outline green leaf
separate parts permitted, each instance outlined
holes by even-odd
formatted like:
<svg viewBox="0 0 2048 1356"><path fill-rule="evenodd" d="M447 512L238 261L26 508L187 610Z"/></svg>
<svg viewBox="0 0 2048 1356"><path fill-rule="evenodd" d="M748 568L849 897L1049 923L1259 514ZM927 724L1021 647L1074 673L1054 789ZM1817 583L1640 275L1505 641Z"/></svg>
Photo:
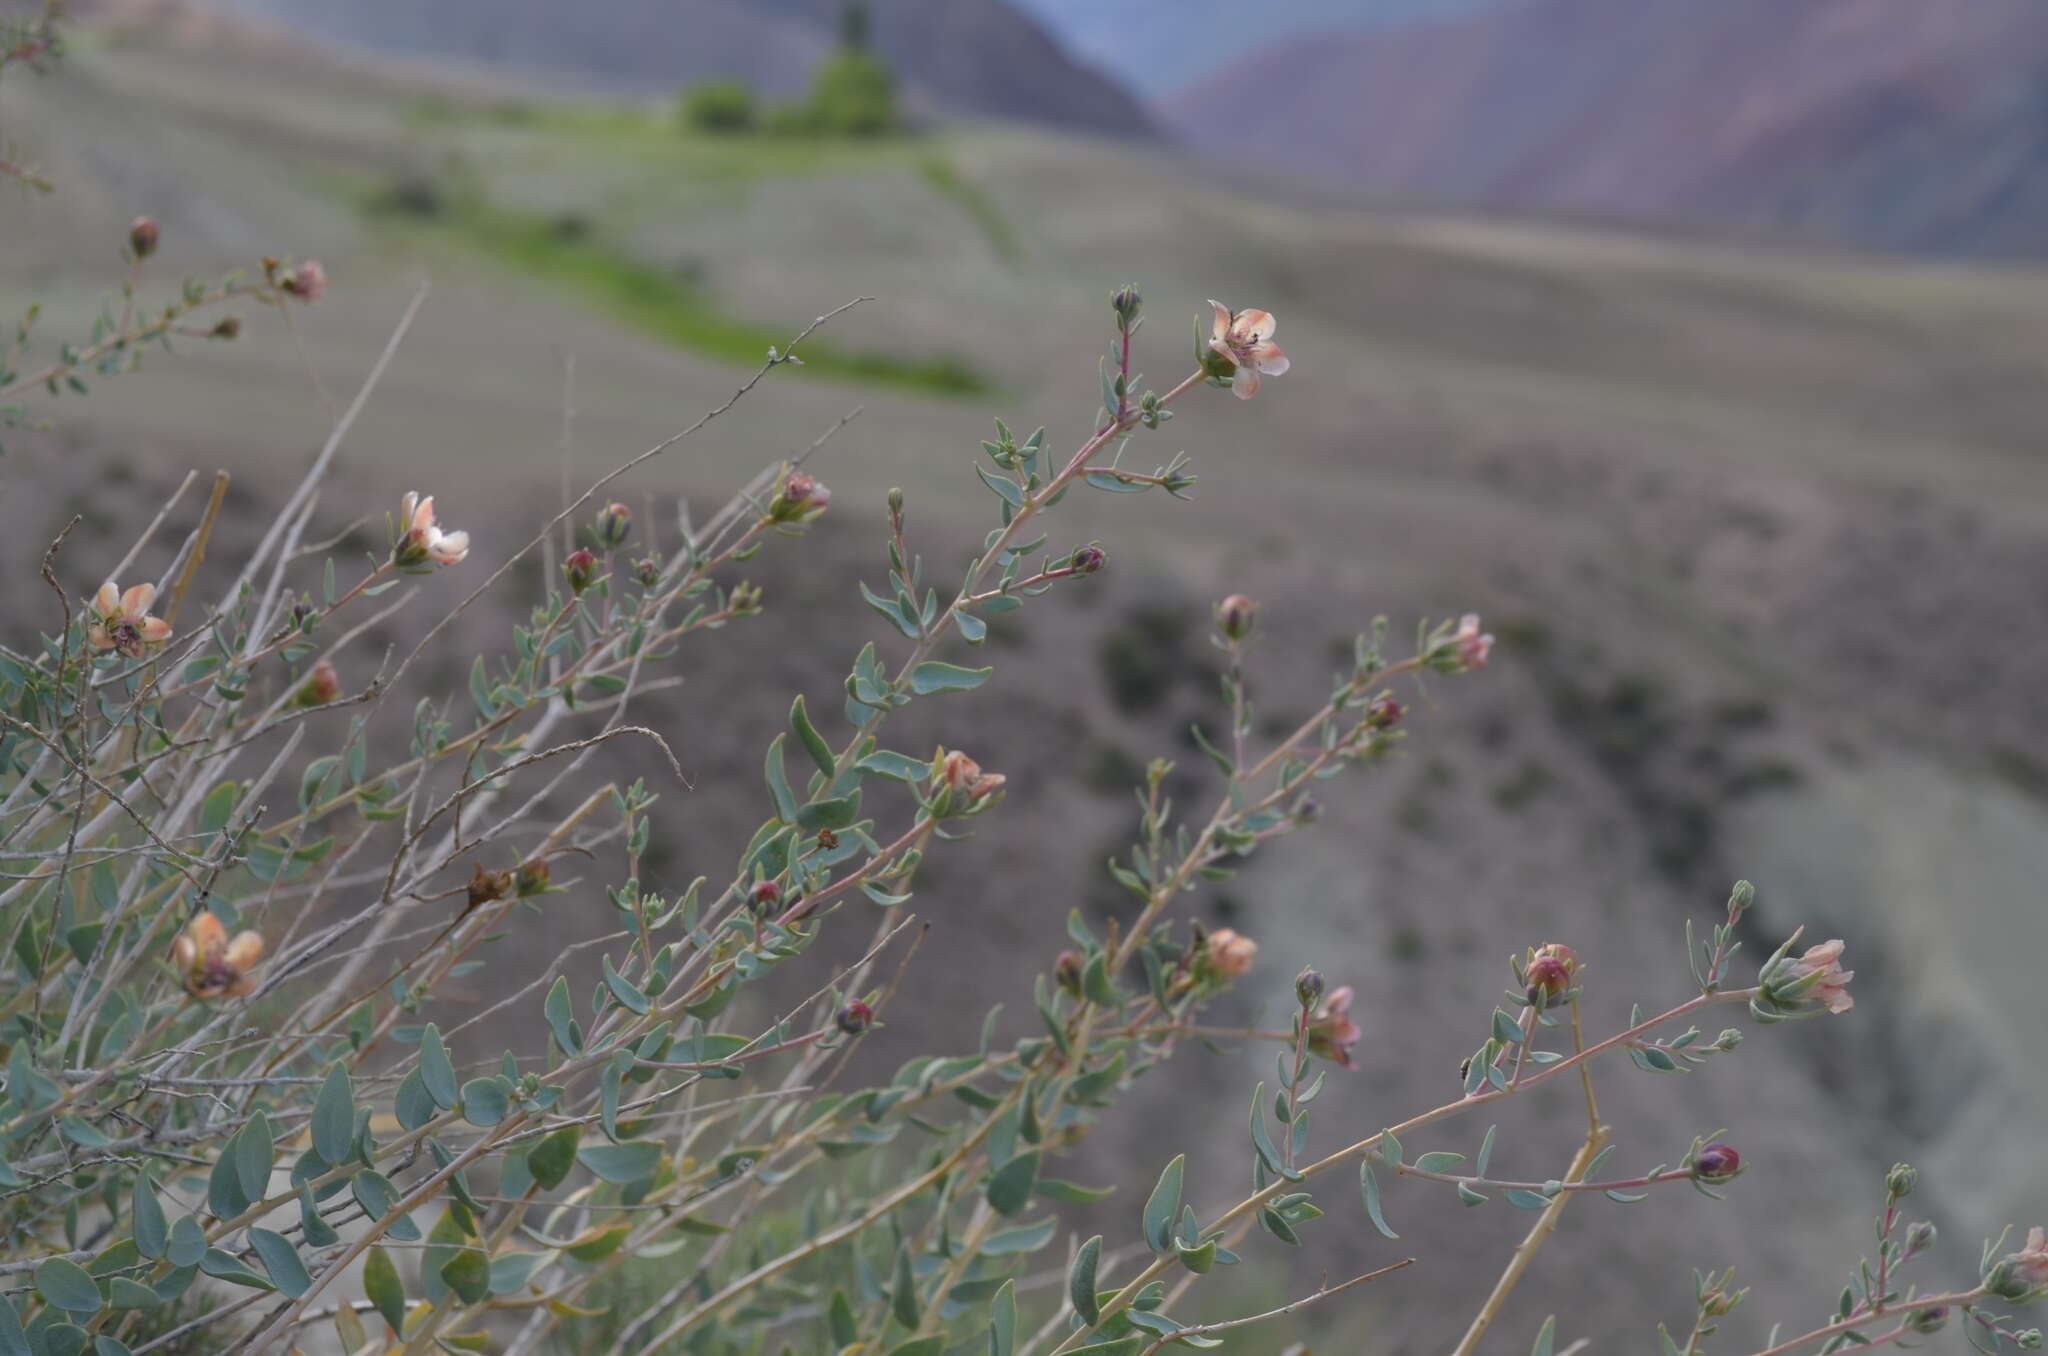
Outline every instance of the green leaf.
<svg viewBox="0 0 2048 1356"><path fill-rule="evenodd" d="M992 475L976 462L974 469L983 482L1007 504L1014 509L1021 509L1026 502L1024 491L1017 483L1005 477Z"/></svg>
<svg viewBox="0 0 2048 1356"><path fill-rule="evenodd" d="M364 1294L374 1305L395 1336L403 1334L405 1314L405 1293L396 1268L383 1248L373 1246L366 1255L363 1271Z"/></svg>
<svg viewBox="0 0 2048 1356"><path fill-rule="evenodd" d="M790 714L790 724L829 786L836 774L836 759L830 747L808 717L804 698L800 693L794 700Z"/></svg>
<svg viewBox="0 0 2048 1356"><path fill-rule="evenodd" d="M313 1109L311 1128L314 1150L328 1165L339 1165L349 1157L354 1137L354 1109L351 1080L343 1064L337 1061L331 1068L317 1096Z"/></svg>
<svg viewBox="0 0 2048 1356"><path fill-rule="evenodd" d="M268 1292L276 1289L275 1285L264 1275L248 1267L235 1256L221 1249L209 1247L200 1261L200 1270L210 1276L250 1288Z"/></svg>
<svg viewBox="0 0 2048 1356"><path fill-rule="evenodd" d="M1365 1208L1369 1219L1378 1232L1388 1239L1397 1239L1398 1235L1385 1222L1381 1209L1379 1192L1370 1159L1361 1161L1361 1185Z"/></svg>
<svg viewBox="0 0 2048 1356"><path fill-rule="evenodd" d="M891 1291L891 1313L904 1328L915 1330L922 1319L922 1308L916 1289L909 1246L901 1245L896 1253Z"/></svg>
<svg viewBox="0 0 2048 1356"><path fill-rule="evenodd" d="M580 1149L576 1156L580 1164L602 1180L618 1185L629 1185L652 1178L661 1160L661 1146L651 1141L630 1141L622 1144L599 1144Z"/></svg>
<svg viewBox="0 0 2048 1356"><path fill-rule="evenodd" d="M890 1349L887 1356L943 1356L946 1340L942 1335L915 1339L900 1344Z"/></svg>
<svg viewBox="0 0 2048 1356"><path fill-rule="evenodd" d="M1014 1280L1007 1280L998 1291L992 1302L989 1341L989 1356L1014 1356L1018 1319Z"/></svg>
<svg viewBox="0 0 2048 1356"><path fill-rule="evenodd" d="M34 1274L35 1288L50 1305L71 1313L94 1314L102 1307L102 1296L90 1273L76 1263L61 1257L50 1257L37 1267Z"/></svg>
<svg viewBox="0 0 2048 1356"><path fill-rule="evenodd" d="M220 1155L210 1170L208 1178L207 1208L217 1218L232 1218L247 1209L252 1202L242 1189L239 1169L237 1164L238 1148L238 1136L231 1136L222 1144Z"/></svg>
<svg viewBox="0 0 2048 1356"><path fill-rule="evenodd" d="M778 734L770 743L764 761L764 774L779 817L784 823L795 822L797 803L788 782L783 759L783 746L786 735Z"/></svg>
<svg viewBox="0 0 2048 1356"><path fill-rule="evenodd" d="M440 1109L431 1093L419 1067L407 1071L394 1094L394 1113L401 1127L407 1130L419 1129L433 1119Z"/></svg>
<svg viewBox="0 0 2048 1356"><path fill-rule="evenodd" d="M1096 1235L1081 1245L1070 1267L1068 1282L1068 1296L1085 1324L1091 1327L1100 1321L1101 1314L1096 1292L1097 1270L1103 1237Z"/></svg>
<svg viewBox="0 0 2048 1356"><path fill-rule="evenodd" d="M205 1235L194 1215L185 1215L172 1222L168 1237L166 1259L175 1269L196 1266L203 1256L206 1248Z"/></svg>
<svg viewBox="0 0 2048 1356"><path fill-rule="evenodd" d="M828 1309L828 1324L836 1347L851 1346L858 1339L858 1328L851 1302L843 1288L835 1288Z"/></svg>
<svg viewBox="0 0 2048 1356"><path fill-rule="evenodd" d="M1444 1172L1464 1161L1464 1154L1446 1151L1434 1151L1425 1153L1418 1158L1413 1166L1423 1171Z"/></svg>
<svg viewBox="0 0 2048 1356"><path fill-rule="evenodd" d="M921 696L944 691L964 691L979 687L992 674L992 667L972 669L936 661L927 661L918 665L911 674L912 691Z"/></svg>
<svg viewBox="0 0 2048 1356"><path fill-rule="evenodd" d="M1057 1216L1050 1216L1042 1222L991 1235L982 1244L978 1252L985 1256L1001 1256L1034 1252L1052 1240L1059 1223Z"/></svg>
<svg viewBox="0 0 2048 1356"><path fill-rule="evenodd" d="M1114 1185L1101 1188L1093 1188L1060 1179L1041 1178L1036 1185L1035 1191L1039 1197L1070 1204L1089 1204L1106 1198L1116 1190Z"/></svg>
<svg viewBox="0 0 2048 1356"><path fill-rule="evenodd" d="M427 1088L437 1106L444 1110L451 1109L457 1104L458 1086L451 1060L436 1024L429 1023L425 1028L420 1045L420 1072ZM567 981L563 981L565 994Z"/></svg>
<svg viewBox="0 0 2048 1356"><path fill-rule="evenodd" d="M139 1254L153 1260L164 1257L168 1241L166 1217L148 1176L139 1172L133 1190L131 1213L132 1230Z"/></svg>
<svg viewBox="0 0 2048 1356"><path fill-rule="evenodd" d="M267 1192L275 1158L273 1138L265 1114L259 1110L233 1139L233 1156L242 1192L251 1204L263 1199Z"/></svg>
<svg viewBox="0 0 2048 1356"><path fill-rule="evenodd" d="M1164 1169L1144 1207L1141 1218L1143 1238L1155 1253L1166 1253L1172 1242L1172 1226L1180 1212L1185 1164L1185 1154L1175 1157Z"/></svg>
<svg viewBox="0 0 2048 1356"><path fill-rule="evenodd" d="M247 1230L248 1241L279 1291L295 1299L303 1296L312 1284L311 1278L293 1245L281 1235L271 1230L253 1227Z"/></svg>
<svg viewBox="0 0 2048 1356"><path fill-rule="evenodd" d="M463 1118L473 1124L484 1127L494 1126L503 1120L510 1110L510 1087L502 1077L494 1075L471 1080L463 1085L460 1091Z"/></svg>
<svg viewBox="0 0 2048 1356"><path fill-rule="evenodd" d="M1539 1332L1531 1350L1531 1356L1553 1356L1556 1321L1555 1314L1547 1317Z"/></svg>
<svg viewBox="0 0 2048 1356"><path fill-rule="evenodd" d="M1264 1123L1263 1110L1263 1081L1257 1085L1251 1105L1250 1122L1251 1132L1255 1148L1268 1171L1291 1181L1301 1180L1301 1174L1286 1169L1282 1158L1272 1142Z"/></svg>
<svg viewBox="0 0 2048 1356"><path fill-rule="evenodd" d="M543 1138L527 1155L527 1166L535 1184L544 1190L552 1190L565 1180L574 1164L581 1135L581 1126L572 1124L554 1132Z"/></svg>
<svg viewBox="0 0 2048 1356"><path fill-rule="evenodd" d="M580 1029L573 1019L573 1004L566 976L558 976L544 1000L544 1015L558 1045L569 1054L580 1054L583 1044Z"/></svg>
<svg viewBox="0 0 2048 1356"><path fill-rule="evenodd" d="M1016 1155L993 1173L987 1186L986 1198L992 1208L1005 1215L1014 1215L1024 1209L1031 1199L1039 1165L1039 1152L1033 1150Z"/></svg>
<svg viewBox="0 0 2048 1356"><path fill-rule="evenodd" d="M479 653L474 661L469 678L469 691L475 705L486 720L492 719L496 713L496 706L490 695L490 686L483 656Z"/></svg>
<svg viewBox="0 0 2048 1356"><path fill-rule="evenodd" d="M35 1356L11 1301L4 1295L0 1295L0 1356Z"/></svg>
<svg viewBox="0 0 2048 1356"><path fill-rule="evenodd" d="M124 1276L115 1276L109 1280L110 1293L109 1297L110 1307L117 1311L156 1307L164 1301L152 1288ZM4 1340L0 1340L0 1353L6 1350Z"/></svg>
<svg viewBox="0 0 2048 1356"><path fill-rule="evenodd" d="M490 1264L485 1252L475 1248L461 1248L439 1268L439 1275L465 1304L475 1304L484 1299L490 1292Z"/></svg>
<svg viewBox="0 0 2048 1356"><path fill-rule="evenodd" d="M1497 1125L1490 1125L1484 1136L1475 1161L1475 1176L1484 1177L1486 1174L1497 1131Z"/></svg>
<svg viewBox="0 0 2048 1356"><path fill-rule="evenodd" d="M649 1011L651 1005L647 996L618 973L607 955L602 958L603 975L606 986L621 1004L636 1015L643 1015Z"/></svg>
<svg viewBox="0 0 2048 1356"><path fill-rule="evenodd" d="M308 1183L302 1181L299 1188L299 1199L303 1236L308 1246L318 1248L328 1247L339 1241L339 1235L325 1220L319 1211Z"/></svg>

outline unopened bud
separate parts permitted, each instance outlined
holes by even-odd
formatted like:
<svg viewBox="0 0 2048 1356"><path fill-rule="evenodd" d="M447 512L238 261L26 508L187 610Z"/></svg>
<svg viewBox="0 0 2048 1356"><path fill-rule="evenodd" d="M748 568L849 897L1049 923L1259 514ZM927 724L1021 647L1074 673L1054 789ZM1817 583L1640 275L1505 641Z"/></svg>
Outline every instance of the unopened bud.
<svg viewBox="0 0 2048 1356"><path fill-rule="evenodd" d="M339 694L340 686L337 672L330 662L321 659L314 667L300 688L296 698L296 704L305 708L318 707L334 701Z"/></svg>
<svg viewBox="0 0 2048 1356"><path fill-rule="evenodd" d="M1731 921L1740 918L1754 903L1755 889L1752 883L1747 880L1738 880L1732 888L1728 903L1728 914Z"/></svg>
<svg viewBox="0 0 2048 1356"><path fill-rule="evenodd" d="M904 491L900 488L892 487L887 493L887 506L892 515L899 515L904 511L905 499Z"/></svg>
<svg viewBox="0 0 2048 1356"><path fill-rule="evenodd" d="M1323 976L1312 968L1305 968L1298 974L1295 984L1296 997L1303 1008L1313 1008L1322 998L1325 991L1325 981Z"/></svg>
<svg viewBox="0 0 2048 1356"><path fill-rule="evenodd" d="M856 1000L848 1003L839 1010L835 1017L835 1024L839 1030L849 1036L859 1036L871 1028L874 1015L871 1008L863 1002Z"/></svg>
<svg viewBox="0 0 2048 1356"><path fill-rule="evenodd" d="M757 913L766 912L775 908L782 902L782 891L780 885L772 879L764 879L754 884L749 894L749 905Z"/></svg>
<svg viewBox="0 0 2048 1356"><path fill-rule="evenodd" d="M1070 568L1080 574L1091 574L1100 570L1106 562L1106 554L1101 548L1091 545L1076 550L1070 562Z"/></svg>
<svg viewBox="0 0 2048 1356"><path fill-rule="evenodd" d="M1887 1192L1894 1200L1909 1197L1917 1182L1917 1171L1911 1166L1900 1162L1891 1168L1885 1179Z"/></svg>
<svg viewBox="0 0 2048 1356"><path fill-rule="evenodd" d="M579 596L588 589L596 577L598 562L594 554L588 550L579 549L568 556L564 562L563 570L566 581L574 594Z"/></svg>
<svg viewBox="0 0 2048 1356"><path fill-rule="evenodd" d="M661 577L661 563L652 557L640 560L635 566L635 576L642 587L651 590L659 584Z"/></svg>
<svg viewBox="0 0 2048 1356"><path fill-rule="evenodd" d="M1318 822L1322 817L1324 812L1321 804L1314 796L1302 795L1295 803L1292 810L1292 817L1298 825L1308 825Z"/></svg>
<svg viewBox="0 0 2048 1356"><path fill-rule="evenodd" d="M1372 701L1367 707L1364 723L1369 730L1385 731L1397 725L1405 714L1404 706L1390 694L1383 694Z"/></svg>
<svg viewBox="0 0 2048 1356"><path fill-rule="evenodd" d="M1123 285L1111 293L1110 302L1117 318L1119 330L1130 331L1139 315L1142 307L1142 297L1133 286Z"/></svg>
<svg viewBox="0 0 2048 1356"><path fill-rule="evenodd" d="M1560 943L1550 943L1532 951L1524 971L1528 1006L1542 1009L1554 1006L1563 1000L1573 989L1578 961L1572 949Z"/></svg>
<svg viewBox="0 0 2048 1356"><path fill-rule="evenodd" d="M1692 1175L1698 1181L1712 1183L1725 1182L1735 1177L1742 1170L1741 1157L1735 1148L1725 1143L1715 1142L1702 1148L1692 1164Z"/></svg>
<svg viewBox="0 0 2048 1356"><path fill-rule="evenodd" d="M1226 598L1216 606L1215 621L1219 632L1227 638L1234 641L1242 640L1251 633L1256 621L1258 603L1243 594L1234 594Z"/></svg>
<svg viewBox="0 0 2048 1356"><path fill-rule="evenodd" d="M536 858L520 865L515 871L515 888L517 895L524 897L544 893L549 887L551 880L551 870L546 860Z"/></svg>
<svg viewBox="0 0 2048 1356"><path fill-rule="evenodd" d="M1718 1036L1714 1044L1713 1048L1721 1052L1729 1052L1740 1046L1744 1038L1744 1034L1740 1029L1732 1028L1725 1028Z"/></svg>
<svg viewBox="0 0 2048 1356"><path fill-rule="evenodd" d="M139 216L131 225L129 235L129 247L137 260L145 259L155 252L159 243L159 227L155 220L147 216Z"/></svg>
<svg viewBox="0 0 2048 1356"><path fill-rule="evenodd" d="M1948 1321L1949 1312L1946 1306L1935 1306L1915 1311L1904 1319L1904 1325L1908 1330L1917 1334L1932 1334L1942 1329Z"/></svg>
<svg viewBox="0 0 2048 1356"><path fill-rule="evenodd" d="M1926 1251L1933 1246L1938 1236L1938 1232L1935 1225L1928 1221L1917 1221L1908 1226L1905 1237L1905 1256L1913 1256Z"/></svg>
<svg viewBox="0 0 2048 1356"><path fill-rule="evenodd" d="M1062 952L1056 960L1055 979L1059 986L1074 996L1080 996L1084 974L1084 960L1078 952L1068 950Z"/></svg>
<svg viewBox="0 0 2048 1356"><path fill-rule="evenodd" d="M831 499L831 491L814 477L802 471L790 471L769 504L768 517L772 523L796 523L806 521L824 511Z"/></svg>
<svg viewBox="0 0 2048 1356"><path fill-rule="evenodd" d="M327 278L322 264L316 259L309 259L284 273L279 280L279 285L284 292L309 305L320 300L327 288Z"/></svg>
<svg viewBox="0 0 2048 1356"><path fill-rule="evenodd" d="M631 532L632 516L630 509L624 504L615 502L610 504L596 515L593 526L596 537L605 548L614 549L624 544Z"/></svg>
<svg viewBox="0 0 2048 1356"><path fill-rule="evenodd" d="M242 326L241 317L234 315L226 315L219 320L210 332L212 337L224 340L233 340L239 336Z"/></svg>

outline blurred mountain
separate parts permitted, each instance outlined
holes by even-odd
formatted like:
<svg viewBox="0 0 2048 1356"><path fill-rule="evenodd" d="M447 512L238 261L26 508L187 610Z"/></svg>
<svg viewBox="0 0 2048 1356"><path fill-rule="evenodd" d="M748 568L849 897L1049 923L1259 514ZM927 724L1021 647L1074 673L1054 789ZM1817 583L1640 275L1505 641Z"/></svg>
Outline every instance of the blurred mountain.
<svg viewBox="0 0 2048 1356"><path fill-rule="evenodd" d="M385 51L518 67L612 90L664 91L714 76L741 76L773 96L795 94L836 39L841 0L592 0L569 6L550 0L360 0L338 5L326 0L215 0L219 5L321 38ZM1121 134L1149 131L1149 121L1135 100L1111 80L1073 60L1043 27L1007 0L880 0L870 6L875 47L897 68L913 101L940 109Z"/></svg>
<svg viewBox="0 0 2048 1356"><path fill-rule="evenodd" d="M1292 0L1263 7L1249 20L1247 7L1224 0L1123 0L1111 6L1096 0L1016 0L1024 8L1039 17L1075 53L1149 99L1161 97L1220 70L1260 44L1317 30L1394 25L1467 13L1500 5L1509 0L1375 0L1368 6L1356 0Z"/></svg>
<svg viewBox="0 0 2048 1356"><path fill-rule="evenodd" d="M1881 246L1956 253L2042 253L2048 239L2048 7L2031 0L1608 0L1537 0L1497 11L1384 31L1319 33L1273 44L1168 101L1170 125L1201 144L1342 178L1378 191L1443 202L1808 235Z"/></svg>

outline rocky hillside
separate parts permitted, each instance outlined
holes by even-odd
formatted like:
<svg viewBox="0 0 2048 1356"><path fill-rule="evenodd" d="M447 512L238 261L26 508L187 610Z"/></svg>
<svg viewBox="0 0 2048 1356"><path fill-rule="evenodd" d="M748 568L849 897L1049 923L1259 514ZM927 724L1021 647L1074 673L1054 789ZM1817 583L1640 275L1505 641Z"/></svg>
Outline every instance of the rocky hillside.
<svg viewBox="0 0 2048 1356"><path fill-rule="evenodd" d="M1383 31L1325 33L1279 42L1173 98L1169 123L1198 144L1341 178L1389 195L1430 201L1816 237L1939 252L2041 254L2048 245L2048 7L2024 0L1590 0L1533 0L1480 15Z"/></svg>
<svg viewBox="0 0 2048 1356"><path fill-rule="evenodd" d="M216 0L219 5L319 37L380 50L523 69L562 81L622 91L666 91L706 77L740 76L773 95L794 93L835 39L840 0L593 0L568 6L553 0L361 0L340 6L324 0ZM1132 98L1108 79L1074 61L1041 25L1009 0L881 0L871 6L874 44L898 69L911 96L931 108L1127 135L1148 130L1148 119Z"/></svg>

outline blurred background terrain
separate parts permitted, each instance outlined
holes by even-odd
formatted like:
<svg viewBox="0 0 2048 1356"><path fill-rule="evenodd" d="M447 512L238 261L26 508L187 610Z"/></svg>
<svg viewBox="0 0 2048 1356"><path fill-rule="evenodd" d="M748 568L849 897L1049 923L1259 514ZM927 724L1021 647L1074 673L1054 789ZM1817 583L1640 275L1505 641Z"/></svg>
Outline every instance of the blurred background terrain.
<svg viewBox="0 0 2048 1356"><path fill-rule="evenodd" d="M189 352L40 408L51 430L11 436L0 469L0 616L13 633L55 624L34 564L74 512L117 553L188 467L230 469L246 533L307 462L423 278L433 295L350 441L322 514L338 531L426 488L493 568L560 493L565 405L578 482L687 425L816 313L872 295L730 416L623 483L645 529L671 541L679 496L702 516L757 468L861 411L813 463L836 497L819 529L760 558L770 613L678 661L686 685L649 708L701 790L664 789L657 875L716 874L761 814L757 759L797 689L824 703L872 627L850 581L883 575L881 495L903 483L927 561L959 561L993 510L967 466L993 412L1070 447L1090 429L1107 290L1133 280L1148 298L1141 363L1159 387L1180 377L1206 297L1273 310L1295 367L1248 406L1210 393L1133 456L1148 467L1185 446L1202 478L1194 504L1098 495L1069 500L1052 547L1104 540L1111 567L993 633L998 678L975 697L920 705L906 745L965 744L1012 783L1003 811L931 865L919 908L935 929L876 1058L1007 1000L1015 1034L1068 907L1102 918L1123 907L1099 865L1131 832L1130 786L1151 756L1174 756L1189 812L1214 794L1185 728L1219 719L1205 627L1212 599L1239 590L1263 599L1261 708L1278 718L1320 700L1335 648L1382 611L1403 636L1421 619L1477 609L1501 639L1489 670L1417 701L1404 757L1327 797L1328 823L1187 905L1262 942L1240 1015L1274 1015L1301 963L1358 987L1364 1069L1326 1097L1318 1131L1348 1140L1449 1095L1519 946L1558 938L1585 956L1596 1027L1682 993L1682 920L1714 917L1736 875L1759 885L1757 944L1800 921L1849 939L1860 1001L1853 1019L1775 1029L1684 1081L1612 1066L1601 1085L1627 1170L1676 1159L1692 1136L1729 1124L1753 1167L1728 1207L1683 1192L1640 1206L1576 1205L1486 1349L1522 1351L1547 1311L1602 1350L1641 1349L1653 1323L1690 1317L1689 1268L1738 1263L1756 1290L1726 1344L1821 1314L1862 1247L1885 1165L1913 1160L1958 1278L1980 1233L2048 1216L2040 1143L2048 933L2048 470L2048 10L2029 0L1555 0L1356 6L883 0L862 37L899 96L886 127L819 95L823 69L862 89L832 0L611 0L602 4L137 0L88 6L57 71L0 82L0 136L34 154L57 192L0 195L0 311L44 301L47 336L87 330L137 213L163 223L156 288L272 253L324 259L331 292L293 320L249 314L238 346ZM1448 1348L1529 1219L1500 1207L1452 1212L1407 1182L1388 1191L1399 1244L1377 1239L1335 1191L1310 1271L1421 1256L1412 1272L1233 1348L1428 1353ZM1245 1098L1270 1067L1260 1049L1187 1054L1111 1118L1067 1177L1122 1184L1100 1227L1124 1234L1158 1165L1188 1148L1210 1208L1239 1194ZM1499 1169L1550 1177L1575 1137L1571 1089L1549 1089L1504 1124ZM587 928L595 881L506 948L531 962ZM1259 1245L1236 1290L1269 1301L1283 1274ZM453 602L482 574L427 579L418 608ZM98 566L74 538L65 585L84 595ZM1471 1148L1483 1126L1460 1126L1426 1148Z"/></svg>

